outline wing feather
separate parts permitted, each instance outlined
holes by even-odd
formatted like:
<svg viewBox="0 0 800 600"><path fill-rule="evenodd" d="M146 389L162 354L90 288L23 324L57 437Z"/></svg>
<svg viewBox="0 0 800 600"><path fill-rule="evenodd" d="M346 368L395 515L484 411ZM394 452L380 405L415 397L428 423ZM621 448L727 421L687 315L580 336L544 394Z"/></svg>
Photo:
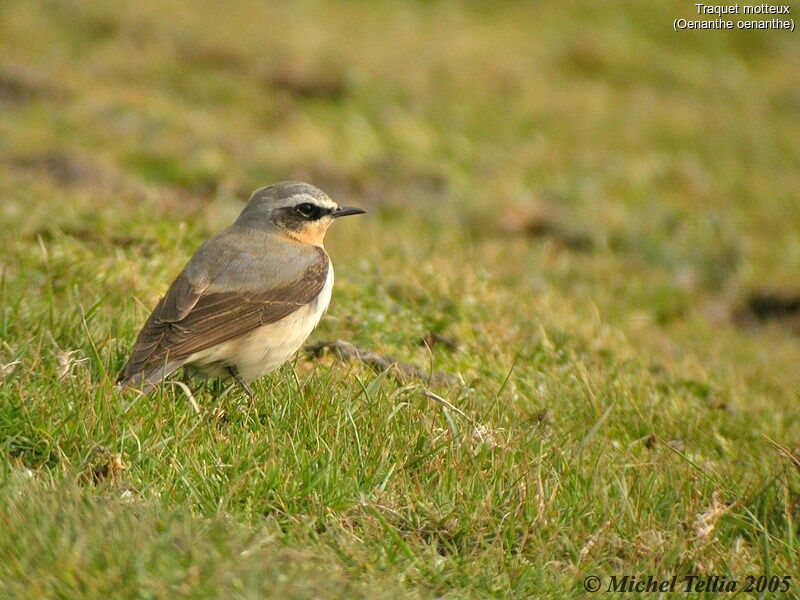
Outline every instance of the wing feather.
<svg viewBox="0 0 800 600"><path fill-rule="evenodd" d="M118 380L123 383L139 379L167 364L180 364L192 354L248 333L260 326L278 321L314 300L323 289L328 275L329 260L324 250L319 249L317 257L296 280L264 292L215 291L211 285L199 286L193 285L183 273L179 276L153 311L138 336L131 356Z"/></svg>

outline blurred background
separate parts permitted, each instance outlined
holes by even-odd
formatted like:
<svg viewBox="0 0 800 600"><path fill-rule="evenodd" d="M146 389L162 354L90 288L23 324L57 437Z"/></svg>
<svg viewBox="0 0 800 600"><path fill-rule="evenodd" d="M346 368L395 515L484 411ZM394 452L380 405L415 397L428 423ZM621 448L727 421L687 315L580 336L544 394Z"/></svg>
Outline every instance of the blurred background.
<svg viewBox="0 0 800 600"><path fill-rule="evenodd" d="M544 234L556 209L562 226L585 231L593 244L634 252L689 279L718 284L735 274L749 284L798 284L798 114L800 110L800 67L797 36L786 32L673 32L672 18L693 15L692 3L566 2L326 2L144 3L122 6L99 2L22 2L4 1L0 30L0 85L4 218L30 226L50 202L20 202L21 187L49 183L94 195L97 218L112 204L138 202L156 195L183 211L217 199L244 198L257 186L287 178L308 180L339 197L430 215L444 210L459 225L484 234L494 227ZM589 246L590 241L568 237L564 242Z"/></svg>

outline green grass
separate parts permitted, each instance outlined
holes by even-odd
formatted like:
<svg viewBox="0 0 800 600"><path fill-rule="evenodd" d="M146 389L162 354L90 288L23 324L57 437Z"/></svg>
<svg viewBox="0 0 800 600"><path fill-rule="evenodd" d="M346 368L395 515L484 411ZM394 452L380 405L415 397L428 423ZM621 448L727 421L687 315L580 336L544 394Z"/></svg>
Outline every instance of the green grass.
<svg viewBox="0 0 800 600"><path fill-rule="evenodd" d="M746 314L750 296L761 291L800 295L800 46L788 32L672 32L671 19L690 14L671 2L433 3L199 3L191 9L146 0L128 8L99 2L10 2L0 12L0 571L0 597L468 598L581 595L585 576L715 574L742 581L748 574L795 577L788 598L800 596L800 337L792 317L761 322ZM200 242L232 220L253 188L289 177L309 180L341 202L369 207L369 216L336 225L327 238L338 276L331 309L310 340L343 339L427 368L461 375L462 387L397 380L361 365L302 357L255 385L258 401L250 404L236 388L188 380L201 411L198 415L180 387L169 383L146 398L113 390L115 379L149 310ZM421 343L429 331L454 338L459 349ZM459 408L463 415L429 399L426 387Z"/></svg>

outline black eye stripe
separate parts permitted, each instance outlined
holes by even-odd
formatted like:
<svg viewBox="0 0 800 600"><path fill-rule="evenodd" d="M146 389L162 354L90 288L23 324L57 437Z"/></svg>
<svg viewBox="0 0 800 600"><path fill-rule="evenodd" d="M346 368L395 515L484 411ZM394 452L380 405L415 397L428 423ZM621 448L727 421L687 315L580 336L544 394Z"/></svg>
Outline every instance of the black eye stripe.
<svg viewBox="0 0 800 600"><path fill-rule="evenodd" d="M295 210L299 215L308 220L317 220L330 213L333 209L327 209L311 203L301 203L296 206Z"/></svg>

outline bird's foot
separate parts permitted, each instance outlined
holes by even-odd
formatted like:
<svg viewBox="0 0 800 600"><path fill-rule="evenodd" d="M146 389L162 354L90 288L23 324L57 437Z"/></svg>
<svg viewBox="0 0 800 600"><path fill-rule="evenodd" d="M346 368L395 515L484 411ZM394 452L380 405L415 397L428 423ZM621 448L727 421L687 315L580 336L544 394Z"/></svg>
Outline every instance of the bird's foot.
<svg viewBox="0 0 800 600"><path fill-rule="evenodd" d="M255 397L254 393L247 383L244 380L239 373L235 366L228 367L228 371L231 376L235 381L244 391L250 400L253 401Z"/></svg>

